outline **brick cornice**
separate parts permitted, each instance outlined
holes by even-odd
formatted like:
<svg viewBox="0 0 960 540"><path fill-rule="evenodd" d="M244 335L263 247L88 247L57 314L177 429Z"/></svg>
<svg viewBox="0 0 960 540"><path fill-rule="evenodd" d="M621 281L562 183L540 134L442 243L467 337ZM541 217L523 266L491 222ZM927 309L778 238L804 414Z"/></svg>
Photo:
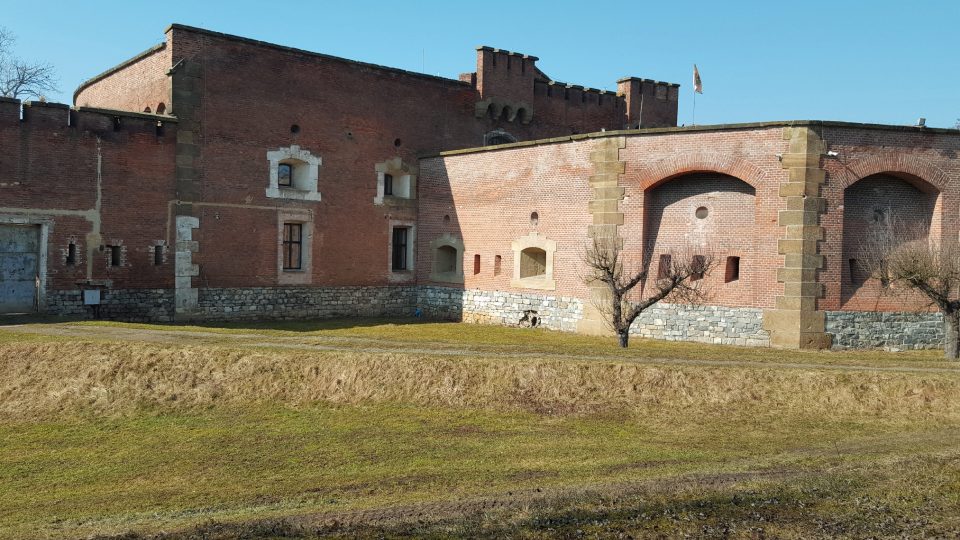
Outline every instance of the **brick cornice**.
<svg viewBox="0 0 960 540"><path fill-rule="evenodd" d="M908 175L931 185L941 192L948 190L954 180L944 171L931 162L922 158L900 154L877 154L845 164L839 172L831 174L840 189L845 189L860 180L873 175L883 173Z"/></svg>
<svg viewBox="0 0 960 540"><path fill-rule="evenodd" d="M640 186L645 191L653 188L676 177L687 174L701 172L715 172L735 177L758 189L763 183L765 174L763 170L754 164L742 158L738 158L731 154L725 154L701 152L692 154L675 155L644 166L640 174Z"/></svg>

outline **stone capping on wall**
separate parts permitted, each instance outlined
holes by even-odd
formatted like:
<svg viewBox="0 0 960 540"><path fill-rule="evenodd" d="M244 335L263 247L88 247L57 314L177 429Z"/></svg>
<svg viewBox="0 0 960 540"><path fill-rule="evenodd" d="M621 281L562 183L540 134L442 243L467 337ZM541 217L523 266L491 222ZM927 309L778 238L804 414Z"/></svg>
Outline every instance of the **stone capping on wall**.
<svg viewBox="0 0 960 540"><path fill-rule="evenodd" d="M514 261L513 276L511 282L511 287L546 290L556 290L556 283L554 276L554 256L557 249L557 242L549 239L535 232L531 232L529 235L519 238L511 243ZM537 248L543 250L546 254L546 269L543 275L521 278L521 255L522 251L529 248Z"/></svg>
<svg viewBox="0 0 960 540"><path fill-rule="evenodd" d="M318 189L319 168L322 164L322 158L296 145L293 145L266 152L269 165L269 184L265 191L266 197L271 198L293 199L311 201L321 201L321 195ZM287 160L303 162L294 166L294 187L279 187L279 176L278 172L279 164ZM304 178L297 179L300 167L305 167Z"/></svg>
<svg viewBox="0 0 960 540"><path fill-rule="evenodd" d="M790 127L829 127L946 135L960 136L960 130L948 128L938 128L832 121L806 120L796 120L792 121L777 121L672 127L647 128L624 130L613 130L542 139L531 140L488 147L476 147L436 152L420 155L418 159L423 159L502 150L515 148L530 147L593 139L600 139L614 137L654 135L674 133L694 133Z"/></svg>
<svg viewBox="0 0 960 540"><path fill-rule="evenodd" d="M449 233L445 233L444 235L430 242L430 250L432 262L431 272L429 277L430 281L450 283L464 283L463 264L463 256L465 249L462 238L455 237ZM456 264L456 269L452 272L436 272L436 253L439 248L444 246L449 246L455 249L458 254L455 258Z"/></svg>

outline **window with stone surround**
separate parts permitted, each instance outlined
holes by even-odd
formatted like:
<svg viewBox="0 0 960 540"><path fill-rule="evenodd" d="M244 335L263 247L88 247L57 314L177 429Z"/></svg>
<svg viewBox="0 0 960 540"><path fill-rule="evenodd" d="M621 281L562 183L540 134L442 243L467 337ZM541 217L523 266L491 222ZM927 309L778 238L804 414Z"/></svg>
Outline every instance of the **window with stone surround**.
<svg viewBox="0 0 960 540"><path fill-rule="evenodd" d="M302 224L298 223L284 223L283 242L283 271L302 270Z"/></svg>
<svg viewBox="0 0 960 540"><path fill-rule="evenodd" d="M373 203L377 205L392 204L404 205L416 198L417 169L405 163L397 156L388 160L375 165L375 171L377 175L377 193Z"/></svg>
<svg viewBox="0 0 960 540"><path fill-rule="evenodd" d="M555 290L556 286L553 273L554 265L554 257L557 247L556 242L534 232L512 242L512 249L514 253L514 270L511 285L515 287L548 290Z"/></svg>
<svg viewBox="0 0 960 540"><path fill-rule="evenodd" d="M388 247L388 261L387 265L388 275L388 280L392 282L406 282L414 280L416 231L415 222L411 220L389 220L388 225L389 240Z"/></svg>
<svg viewBox="0 0 960 540"><path fill-rule="evenodd" d="M319 169L323 159L296 145L266 152L269 166L269 183L266 189L266 196L272 198L292 199L312 201L319 201L321 196L318 190Z"/></svg>
<svg viewBox="0 0 960 540"><path fill-rule="evenodd" d="M307 285L312 283L313 213L306 209L289 208L277 212L276 253L277 284L282 285Z"/></svg>

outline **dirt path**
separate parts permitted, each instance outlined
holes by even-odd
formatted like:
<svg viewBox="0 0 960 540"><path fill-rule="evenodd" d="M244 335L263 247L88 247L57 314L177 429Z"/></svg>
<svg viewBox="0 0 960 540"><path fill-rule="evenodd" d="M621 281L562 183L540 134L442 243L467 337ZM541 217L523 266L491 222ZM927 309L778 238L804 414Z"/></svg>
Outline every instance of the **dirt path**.
<svg viewBox="0 0 960 540"><path fill-rule="evenodd" d="M584 360L659 365L816 370L830 370L872 372L960 374L960 367L884 366L866 366L850 364L825 364L769 361L721 360L666 358L636 358L614 355L570 355L539 351L531 352L513 352L480 346L474 347L453 347L443 343L414 343L398 341L336 336L276 336L255 332L230 334L196 331L128 328L108 326L77 326L66 324L23 324L5 326L0 329L14 332L86 339L96 339L198 346L202 345L247 348L274 348L296 350L355 352L371 354L392 354L400 352L419 355L468 357L489 356L503 358L526 358L580 361Z"/></svg>

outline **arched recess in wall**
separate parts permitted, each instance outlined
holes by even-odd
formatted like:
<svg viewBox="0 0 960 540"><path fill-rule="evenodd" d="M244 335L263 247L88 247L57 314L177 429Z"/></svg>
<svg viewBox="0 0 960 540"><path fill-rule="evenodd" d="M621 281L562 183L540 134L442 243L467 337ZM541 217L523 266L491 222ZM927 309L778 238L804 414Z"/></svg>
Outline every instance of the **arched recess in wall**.
<svg viewBox="0 0 960 540"><path fill-rule="evenodd" d="M435 282L456 283L464 284L463 263L464 245L463 240L448 233L430 242L431 264L430 280Z"/></svg>
<svg viewBox="0 0 960 540"><path fill-rule="evenodd" d="M896 298L884 293L883 286L875 280L870 279L862 259L865 242L871 234L890 227L897 233L896 242L940 240L942 236L942 192L933 184L916 176L900 172L884 172L869 175L846 186L843 192L843 223L841 269L841 309L868 310L881 309L915 309L923 306L904 306L905 302L910 303L902 295Z"/></svg>
<svg viewBox="0 0 960 540"><path fill-rule="evenodd" d="M535 232L533 232L512 242L511 246L514 258L513 278L510 285L514 287L547 290L556 290L556 284L554 277L554 258L558 243Z"/></svg>
<svg viewBox="0 0 960 540"><path fill-rule="evenodd" d="M484 146L514 143L517 142L517 138L503 130L499 129L488 132L484 136Z"/></svg>
<svg viewBox="0 0 960 540"><path fill-rule="evenodd" d="M755 188L739 178L718 172L695 172L676 176L664 181L654 183L644 194L645 221L644 226L644 251L646 258L643 264L656 265L663 255L693 257L711 256L718 264L706 279L714 300L721 304L727 301L742 305L752 303L752 276L760 261L757 252L757 201ZM657 273L654 268L651 275L656 277Z"/></svg>

